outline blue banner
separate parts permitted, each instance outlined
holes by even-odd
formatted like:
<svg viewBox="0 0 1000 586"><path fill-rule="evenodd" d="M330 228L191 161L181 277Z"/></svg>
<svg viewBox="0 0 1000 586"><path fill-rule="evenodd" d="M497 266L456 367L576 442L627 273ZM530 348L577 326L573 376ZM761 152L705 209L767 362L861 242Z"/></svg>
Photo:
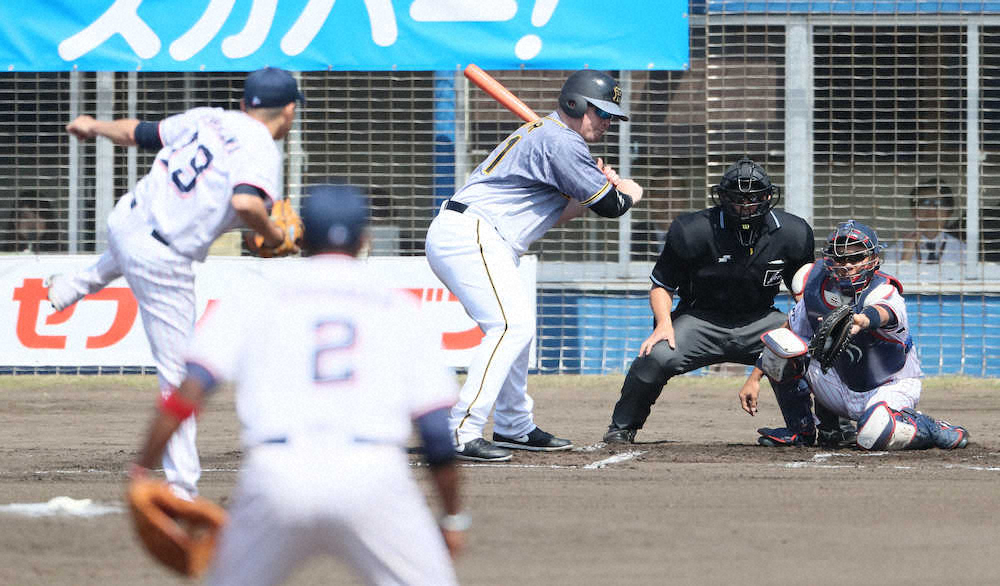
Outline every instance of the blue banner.
<svg viewBox="0 0 1000 586"><path fill-rule="evenodd" d="M688 65L687 0L450 0L14 0L0 2L0 65L9 71L249 71L268 64L294 70L454 70L473 62L485 69L686 69Z"/></svg>

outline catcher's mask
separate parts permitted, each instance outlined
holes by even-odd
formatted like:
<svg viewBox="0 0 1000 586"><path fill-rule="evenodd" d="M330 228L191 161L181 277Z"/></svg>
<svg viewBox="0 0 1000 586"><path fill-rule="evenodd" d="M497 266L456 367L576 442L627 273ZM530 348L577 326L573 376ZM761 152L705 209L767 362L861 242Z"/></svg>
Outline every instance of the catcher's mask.
<svg viewBox="0 0 1000 586"><path fill-rule="evenodd" d="M853 219L838 225L828 238L824 254L826 267L835 279L842 293L857 298L857 295L867 287L881 263L880 253L882 249L875 230Z"/></svg>
<svg viewBox="0 0 1000 586"><path fill-rule="evenodd" d="M719 184L713 187L711 193L717 205L721 205L726 214L744 223L751 223L758 221L776 205L780 195L778 188L772 184L769 177L763 168L748 157L743 157L725 171Z"/></svg>
<svg viewBox="0 0 1000 586"><path fill-rule="evenodd" d="M574 118L580 118L586 113L589 104L624 121L628 121L628 114L621 109L622 90L613 77L600 71L586 69L575 72L568 77L562 88L559 98L559 105L566 114Z"/></svg>

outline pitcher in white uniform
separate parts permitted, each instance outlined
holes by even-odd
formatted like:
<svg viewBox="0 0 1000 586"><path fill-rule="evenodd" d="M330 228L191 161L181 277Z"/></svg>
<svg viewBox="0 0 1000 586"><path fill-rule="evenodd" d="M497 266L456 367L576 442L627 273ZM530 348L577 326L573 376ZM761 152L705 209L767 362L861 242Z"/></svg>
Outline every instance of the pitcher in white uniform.
<svg viewBox="0 0 1000 586"><path fill-rule="evenodd" d="M533 422L533 402L526 389L530 345L535 333L535 312L516 269L521 255L554 225L581 215L589 208L601 216L612 218L625 214L642 197L643 189L631 179L623 179L600 159L594 161L586 143L600 141L614 119L628 120L620 105L623 92L612 77L600 71L582 70L571 75L562 87L558 109L540 120L523 125L499 144L471 175L466 183L446 202L428 230L425 249L431 269L463 305L485 334L468 370L468 376L449 420L457 453L462 460L503 461L511 459L509 448L529 450L563 450L571 447L571 442L543 431ZM483 438L484 425L496 405L492 444Z"/></svg>
<svg viewBox="0 0 1000 586"><path fill-rule="evenodd" d="M294 119L297 102L304 100L291 73L268 67L247 76L240 111L201 107L151 123L128 118L102 122L84 114L67 125L67 132L80 139L106 137L118 145L135 146L158 151L151 169L130 192L120 198L108 219L108 248L91 267L72 275L54 275L48 279L48 298L56 310L61 310L123 275L136 298L157 370L161 394L167 394L182 381L184 370L182 355L196 318L193 261L204 261L211 244L226 231L243 226L263 236L265 246L274 248L286 239L284 232L269 219L269 207L283 197L280 183L282 158L275 141L287 135ZM195 442L196 426L192 419L178 431L164 453L163 466L169 483L178 494L195 494L201 470Z"/></svg>
<svg viewBox="0 0 1000 586"><path fill-rule="evenodd" d="M460 509L457 469L446 416L458 390L452 371L444 365L439 334L411 295L389 287L374 269L354 258L365 243L368 206L358 190L343 185L312 188L302 204L307 262L282 265L262 283L224 300L198 327L188 353L186 378L180 388L164 400L137 463L141 467L153 466L169 434L200 407L203 398L223 380L234 382L244 458L230 513L207 584L245 586L280 584L314 554L329 554L345 559L367 584L452 585L457 582L449 555L460 551L469 522ZM444 514L437 525L411 472L405 449L415 421Z"/></svg>

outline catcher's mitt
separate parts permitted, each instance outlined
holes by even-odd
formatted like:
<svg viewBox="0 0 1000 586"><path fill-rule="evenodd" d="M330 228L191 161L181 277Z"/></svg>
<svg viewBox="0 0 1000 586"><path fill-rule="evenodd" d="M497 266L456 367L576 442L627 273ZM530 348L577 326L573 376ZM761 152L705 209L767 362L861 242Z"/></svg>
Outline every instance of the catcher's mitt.
<svg viewBox="0 0 1000 586"><path fill-rule="evenodd" d="M128 501L136 530L147 551L160 562L181 574L191 577L198 577L207 567L214 553L217 535L227 518L226 512L219 506L203 498L195 497L192 502L176 496L165 482L144 477L137 477L132 480L128 489Z"/></svg>
<svg viewBox="0 0 1000 586"><path fill-rule="evenodd" d="M263 245L264 239L262 235L251 232L247 234L246 243L249 250L259 257L268 258L285 256L299 252L299 247L304 231L303 222L293 207L290 201L286 198L275 203L272 208L271 219L283 232L285 236L284 241L276 247L270 248Z"/></svg>
<svg viewBox="0 0 1000 586"><path fill-rule="evenodd" d="M854 314L850 305L845 304L838 307L825 316L809 342L808 351L812 359L818 361L824 373L830 369L837 358L850 341Z"/></svg>

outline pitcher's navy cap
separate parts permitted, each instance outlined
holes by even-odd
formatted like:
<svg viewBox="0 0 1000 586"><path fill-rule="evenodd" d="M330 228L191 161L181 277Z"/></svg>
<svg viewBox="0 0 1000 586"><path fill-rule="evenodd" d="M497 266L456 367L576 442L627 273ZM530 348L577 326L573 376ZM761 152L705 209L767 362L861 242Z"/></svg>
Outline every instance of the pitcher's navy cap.
<svg viewBox="0 0 1000 586"><path fill-rule="evenodd" d="M304 96L298 89L296 80L288 71L277 68L267 67L253 72L247 77L244 87L244 102L247 108L257 108L280 107L297 100L304 103Z"/></svg>
<svg viewBox="0 0 1000 586"><path fill-rule="evenodd" d="M369 208L367 198L358 187L348 185L324 184L309 187L301 206L301 212L304 228L304 244L307 249L314 252L334 248L340 249L353 247L361 237L369 221Z"/></svg>

